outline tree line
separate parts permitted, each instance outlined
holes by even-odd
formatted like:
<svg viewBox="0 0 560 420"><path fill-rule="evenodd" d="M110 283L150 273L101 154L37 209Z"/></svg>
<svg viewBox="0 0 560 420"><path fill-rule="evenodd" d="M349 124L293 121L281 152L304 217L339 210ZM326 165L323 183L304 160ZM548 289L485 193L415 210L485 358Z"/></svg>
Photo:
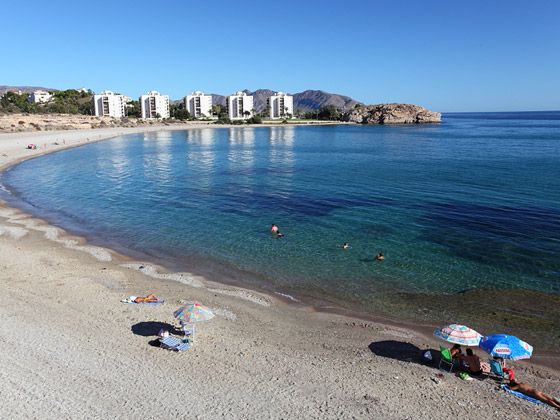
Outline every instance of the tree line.
<svg viewBox="0 0 560 420"><path fill-rule="evenodd" d="M53 96L49 102L45 103L31 103L28 101L29 93L6 92L0 99L0 112L7 113L49 113L78 114L91 115L92 91L80 91L73 89L68 90L51 92Z"/></svg>

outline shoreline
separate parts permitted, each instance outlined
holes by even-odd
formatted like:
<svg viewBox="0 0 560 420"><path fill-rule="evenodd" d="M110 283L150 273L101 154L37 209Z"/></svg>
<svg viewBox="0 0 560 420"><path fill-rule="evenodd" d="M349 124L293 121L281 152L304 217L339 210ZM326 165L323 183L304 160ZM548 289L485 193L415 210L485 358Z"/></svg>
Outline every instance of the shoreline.
<svg viewBox="0 0 560 420"><path fill-rule="evenodd" d="M226 272L220 274L206 270L199 270L195 268L189 275L202 278L216 286L225 286L242 290L247 293L255 293L266 296L272 300L277 300L286 304L301 308L307 311L331 313L363 321L404 328L422 335L427 339L431 339L432 331L439 325L435 322L430 320L413 320L404 316L392 316L382 312L367 312L351 310L329 300L322 301L311 297L294 296L275 290L254 286L248 286L241 280L232 280L228 281ZM173 131L206 128L237 128L241 126L233 125L215 126L211 124L158 125L150 127L138 127L126 129L127 132L121 132L122 127L106 129L93 129L85 131L111 130L110 134L102 134L91 139L87 135L84 143L82 135L76 144L63 144L54 149L43 150L30 156L25 156L0 164L0 172L4 172L26 160L52 153L62 151L68 148L80 147L94 142L109 140L117 136L158 131ZM103 249L108 253L116 255L119 259L127 261L135 261L139 260L171 275L184 269L180 264L171 264L176 268L172 268L166 263L171 263L155 255L151 256L140 251L134 251L120 245L113 247L102 242L93 241L82 234L70 231L53 224L56 228L78 241L82 245L87 245L93 242L94 246ZM551 368L555 368L560 365L560 353L548 350L532 358L531 363ZM73 131L69 130L60 132L51 132L52 136L56 137ZM40 214L30 216L36 218L50 226L49 222L42 219ZM15 206L16 210L28 216L25 211ZM264 125L251 125L246 128L258 128ZM225 271L229 272L233 268L224 267ZM137 258L130 255L137 252ZM212 276L220 278L213 281ZM286 126L286 124L277 124L277 126ZM1 142L4 133L0 133ZM248 274L256 276L253 272ZM119 252L114 248L120 248ZM242 271L237 275L243 275ZM557 359L552 361L548 358ZM0 206L2 201L0 197Z"/></svg>
<svg viewBox="0 0 560 420"><path fill-rule="evenodd" d="M360 340L373 331L381 331L388 336L412 339L427 346L433 347L442 343L429 335L430 324L408 322L381 316L364 319L359 314L339 313L338 309L317 308L303 304L290 304L289 299L243 288L215 282L196 274L169 272L157 264L148 265L110 249L89 245L85 239L69 235L61 229L47 224L39 218L33 218L17 210L2 206L0 210L0 241L11 247L14 240L20 248L27 249L24 244L29 238L39 248L52 248L55 255L74 255L87 266L103 266L104 270L119 272L120 282L104 280L107 284L101 283L101 290L106 293L117 291L121 294L126 291L132 293L141 284L148 290L158 290L158 286L169 292L167 300L172 301L185 294L185 286L189 295L198 294L203 303L208 300L223 308L218 313L226 324L239 317L236 312L250 314L251 322L257 322L255 316L258 312L262 317L272 316L268 323L278 315L278 311L285 313L287 318L300 322L326 326L336 323L334 330L330 332L335 337L348 334L352 337L348 343L340 343L341 346L349 345L360 335ZM163 130L180 130L201 127L190 125L183 126L169 126L145 127L130 129L118 128L55 132L13 133L0 134L0 171L4 171L10 167L24 160L65 149L111 138L120 135ZM558 378L558 354L548 355L544 354L518 366L528 372L535 372L536 365L548 367L544 376L548 378ZM29 142L31 138L58 142L62 138L64 143L57 146L50 144L46 150L24 150L24 143ZM268 324L276 332L285 328L291 328L291 324L282 318L279 322L280 327ZM133 273L134 285L121 273ZM5 221L11 229L2 235L1 228ZM121 308L118 300L109 303L121 310L137 308ZM8 137L13 141L16 136L16 144L5 147ZM213 126L203 125L204 128L228 128L228 126ZM167 357L164 352L157 350L159 359ZM303 335L312 333L299 325ZM167 305L162 313L170 312L171 308ZM257 333L253 339L262 340ZM98 290L99 282L93 281ZM303 347L310 344L297 343ZM168 323L173 319L168 315ZM270 311L268 315L261 311ZM206 323L201 329L207 329ZM345 364L343 360L335 362Z"/></svg>

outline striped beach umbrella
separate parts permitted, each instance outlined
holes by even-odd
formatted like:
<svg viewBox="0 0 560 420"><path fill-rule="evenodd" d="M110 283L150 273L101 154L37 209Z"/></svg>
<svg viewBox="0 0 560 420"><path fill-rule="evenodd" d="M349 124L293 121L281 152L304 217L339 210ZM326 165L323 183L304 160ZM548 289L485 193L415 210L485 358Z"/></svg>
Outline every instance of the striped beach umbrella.
<svg viewBox="0 0 560 420"><path fill-rule="evenodd" d="M482 336L474 330L466 326L457 324L453 324L440 328L436 328L433 335L448 342L468 346L478 346Z"/></svg>
<svg viewBox="0 0 560 420"><path fill-rule="evenodd" d="M181 307L174 312L175 318L179 320L186 337L188 337L193 343L195 333L194 322L206 321L214 317L213 311L197 302L193 302Z"/></svg>
<svg viewBox="0 0 560 420"><path fill-rule="evenodd" d="M184 323L191 323L208 320L214 317L213 312L208 308L204 306L197 302L193 302L195 303L190 303L176 310L174 313L175 318Z"/></svg>
<svg viewBox="0 0 560 420"><path fill-rule="evenodd" d="M500 334L495 334L488 336L482 338L479 344L481 348L492 356L501 358L514 360L527 359L531 357L534 348L529 344L512 335Z"/></svg>

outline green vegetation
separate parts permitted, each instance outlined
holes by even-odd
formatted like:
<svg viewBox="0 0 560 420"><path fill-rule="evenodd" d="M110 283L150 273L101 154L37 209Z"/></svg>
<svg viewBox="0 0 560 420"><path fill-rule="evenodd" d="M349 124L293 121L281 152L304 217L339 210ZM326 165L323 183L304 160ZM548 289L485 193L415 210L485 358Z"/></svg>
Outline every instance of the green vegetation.
<svg viewBox="0 0 560 420"><path fill-rule="evenodd" d="M305 113L302 117L305 119L311 119L331 121L340 121L342 116L342 111L332 105L327 105L315 111L310 111Z"/></svg>
<svg viewBox="0 0 560 420"><path fill-rule="evenodd" d="M45 103L29 103L28 98L28 93L23 93L7 92L0 100L0 112L11 113L56 113L92 115L92 99L93 91L84 92L73 89L51 92L53 96L49 102Z"/></svg>
<svg viewBox="0 0 560 420"><path fill-rule="evenodd" d="M126 106L126 115L129 117L141 118L141 106L139 101L137 100L133 100L129 102L128 102Z"/></svg>
<svg viewBox="0 0 560 420"><path fill-rule="evenodd" d="M193 119L188 111L185 107L184 103L180 102L182 103L176 104L170 104L170 117L179 120L189 120Z"/></svg>
<svg viewBox="0 0 560 420"><path fill-rule="evenodd" d="M249 124L262 124L262 119L260 116L256 115L255 115L245 121Z"/></svg>

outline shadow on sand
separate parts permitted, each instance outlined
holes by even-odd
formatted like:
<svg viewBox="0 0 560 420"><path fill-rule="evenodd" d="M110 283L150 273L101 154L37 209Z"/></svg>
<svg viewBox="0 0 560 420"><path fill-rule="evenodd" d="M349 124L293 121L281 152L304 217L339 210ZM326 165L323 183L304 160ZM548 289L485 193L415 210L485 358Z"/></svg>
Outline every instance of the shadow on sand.
<svg viewBox="0 0 560 420"><path fill-rule="evenodd" d="M183 333L178 330L172 325L164 322L150 321L147 322L141 322L136 324L131 327L132 332L136 335L145 336L143 337L157 336L160 330L164 329L168 331L172 334L178 334Z"/></svg>
<svg viewBox="0 0 560 420"><path fill-rule="evenodd" d="M439 363L439 350L433 349L421 349L410 343L391 340L372 342L368 346L372 353L378 356L395 359L396 360L421 364L426 365L437 366ZM427 351L431 352L432 357L431 361L425 358L424 355Z"/></svg>

